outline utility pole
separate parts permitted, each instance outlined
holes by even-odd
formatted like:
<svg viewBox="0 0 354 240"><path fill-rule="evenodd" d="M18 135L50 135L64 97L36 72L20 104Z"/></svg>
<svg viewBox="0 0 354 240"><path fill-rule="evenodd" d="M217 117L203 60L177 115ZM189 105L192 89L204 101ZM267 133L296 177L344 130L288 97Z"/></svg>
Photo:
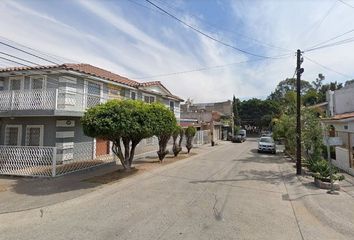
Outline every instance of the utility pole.
<svg viewBox="0 0 354 240"><path fill-rule="evenodd" d="M296 118L297 122L296 127L296 150L297 148L296 157L297 160L296 165L296 173L297 175L301 175L302 171L301 152L301 74L305 71L303 70L305 69L301 68L301 64L303 61L302 54L300 50L298 48L297 53L297 59L296 76L297 74L296 83L296 95L297 103L296 107L297 111L296 112L297 116Z"/></svg>

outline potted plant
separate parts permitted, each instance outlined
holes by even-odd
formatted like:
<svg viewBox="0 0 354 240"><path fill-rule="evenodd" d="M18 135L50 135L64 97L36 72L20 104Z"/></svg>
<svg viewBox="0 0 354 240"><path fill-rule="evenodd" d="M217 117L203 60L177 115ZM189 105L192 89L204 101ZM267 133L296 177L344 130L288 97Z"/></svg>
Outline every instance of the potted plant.
<svg viewBox="0 0 354 240"><path fill-rule="evenodd" d="M321 160L314 161L309 164L309 170L313 172L312 175L314 178L315 185L320 188L326 189L330 189L331 187L331 167L328 161L323 159L319 159ZM332 171L333 171L332 175L332 179L334 182L334 189L339 191L340 187L340 186L338 182L344 180L344 175L338 173L338 169L336 167L332 166Z"/></svg>

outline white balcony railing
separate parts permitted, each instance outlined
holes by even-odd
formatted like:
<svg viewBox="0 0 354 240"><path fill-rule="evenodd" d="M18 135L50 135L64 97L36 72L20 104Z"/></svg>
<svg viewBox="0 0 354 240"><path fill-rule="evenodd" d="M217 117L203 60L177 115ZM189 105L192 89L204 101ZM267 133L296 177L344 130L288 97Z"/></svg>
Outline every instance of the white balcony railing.
<svg viewBox="0 0 354 240"><path fill-rule="evenodd" d="M87 94L70 92L64 91L60 91L57 89L36 89L34 90L22 90L4 91L0 91L0 112L8 111L29 110L51 110L76 111L83 112L88 108L96 105L104 101L100 96Z"/></svg>

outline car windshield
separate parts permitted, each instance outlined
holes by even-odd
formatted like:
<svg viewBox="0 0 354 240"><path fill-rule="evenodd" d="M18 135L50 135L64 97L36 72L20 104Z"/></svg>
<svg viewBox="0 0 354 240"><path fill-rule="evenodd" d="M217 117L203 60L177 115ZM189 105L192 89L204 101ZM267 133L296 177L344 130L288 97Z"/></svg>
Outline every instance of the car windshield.
<svg viewBox="0 0 354 240"><path fill-rule="evenodd" d="M273 143L274 143L274 140L272 138L266 137L262 137L261 139L260 137L260 142Z"/></svg>

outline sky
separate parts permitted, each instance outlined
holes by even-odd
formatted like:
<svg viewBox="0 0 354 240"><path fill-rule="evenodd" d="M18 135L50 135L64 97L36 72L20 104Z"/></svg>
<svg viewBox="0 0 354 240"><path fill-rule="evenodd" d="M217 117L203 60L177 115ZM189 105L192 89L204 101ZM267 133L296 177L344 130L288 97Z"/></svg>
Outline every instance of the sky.
<svg viewBox="0 0 354 240"><path fill-rule="evenodd" d="M194 30L161 11L144 0L114 0L98 1L84 0L42 1L38 0L14 1L1 0L0 5L0 41L19 47L57 63L88 63L138 81L160 81L174 94L186 99L191 98L195 102L208 102L229 100L234 95L240 99L259 98L266 98L282 79L293 77L296 64L296 49L305 50L303 66L305 71L301 78L312 82L320 72L326 76L325 82L334 81L343 82L354 78L354 42L307 52L312 46L354 29L354 0L342 0L348 4L335 0L150 0L155 4L200 32ZM50 63L2 45L0 45L0 57L10 58L2 53L13 55L38 64L50 65ZM0 59L0 67L15 66L15 63ZM354 31L332 41L334 42L354 37ZM320 64L312 63L310 59Z"/></svg>

